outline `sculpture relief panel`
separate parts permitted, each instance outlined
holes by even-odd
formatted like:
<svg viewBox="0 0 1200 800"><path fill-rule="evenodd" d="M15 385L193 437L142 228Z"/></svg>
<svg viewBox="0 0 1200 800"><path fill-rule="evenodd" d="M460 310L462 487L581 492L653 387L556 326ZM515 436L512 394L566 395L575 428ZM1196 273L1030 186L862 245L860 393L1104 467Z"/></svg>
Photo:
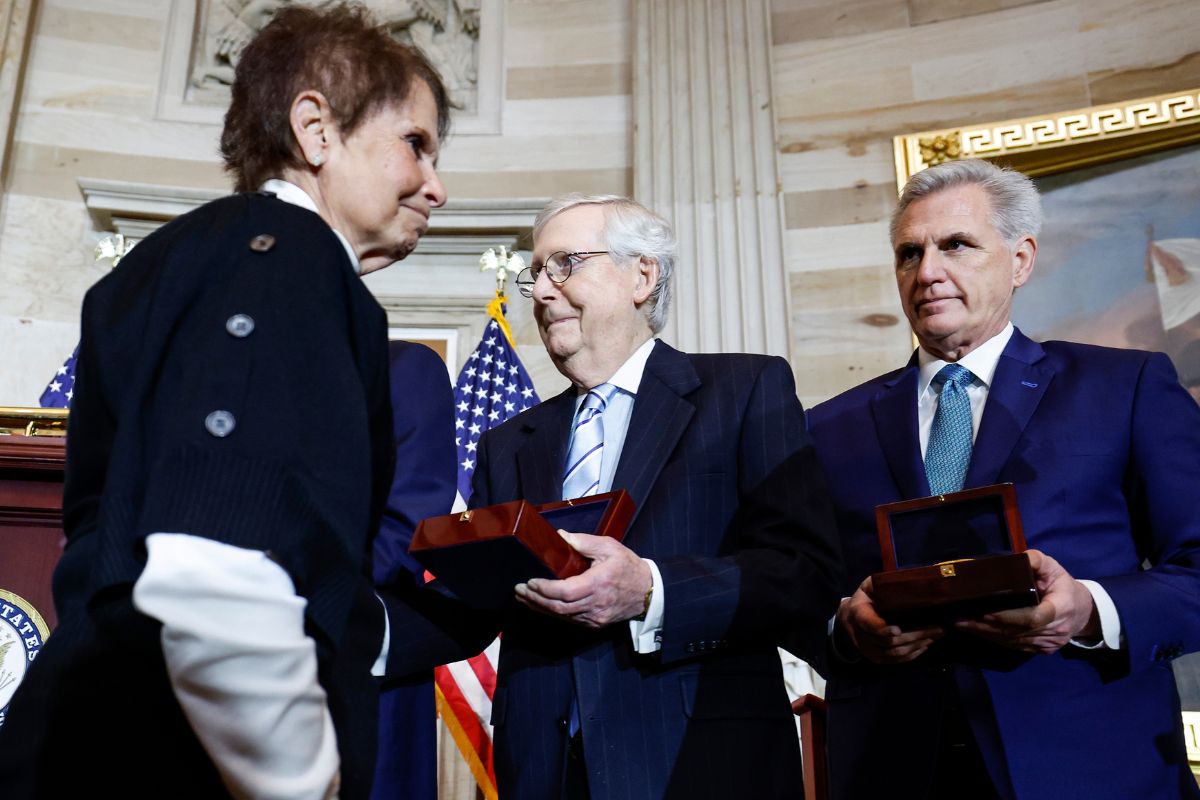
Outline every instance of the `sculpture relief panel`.
<svg viewBox="0 0 1200 800"><path fill-rule="evenodd" d="M502 0L370 0L366 3L380 22L388 26L397 40L422 49L443 77L451 96L457 133L498 133L502 69L500 45ZM328 6L337 0L174 0L158 106L159 119L219 123L229 100L229 89L242 50L279 10L289 5Z"/></svg>

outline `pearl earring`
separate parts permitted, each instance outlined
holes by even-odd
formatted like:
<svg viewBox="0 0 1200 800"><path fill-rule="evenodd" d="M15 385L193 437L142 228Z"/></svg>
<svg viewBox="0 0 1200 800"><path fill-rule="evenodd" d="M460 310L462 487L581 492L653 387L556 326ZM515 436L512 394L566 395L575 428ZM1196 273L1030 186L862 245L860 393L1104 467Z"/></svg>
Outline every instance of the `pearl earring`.
<svg viewBox="0 0 1200 800"><path fill-rule="evenodd" d="M316 167L320 167L322 162L322 157L320 153L316 153L311 160L312 166Z"/></svg>

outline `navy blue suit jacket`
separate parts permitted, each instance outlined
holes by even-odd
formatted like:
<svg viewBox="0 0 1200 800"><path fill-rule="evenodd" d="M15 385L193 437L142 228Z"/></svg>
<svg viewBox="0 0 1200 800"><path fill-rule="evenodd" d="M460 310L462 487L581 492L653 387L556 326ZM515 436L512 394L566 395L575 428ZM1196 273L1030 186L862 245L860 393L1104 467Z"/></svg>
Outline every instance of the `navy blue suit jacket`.
<svg viewBox="0 0 1200 800"><path fill-rule="evenodd" d="M1097 580L1114 599L1125 642L1119 651L1088 651L1069 645L1054 655L1030 656L975 647L940 654L932 651L914 663L888 668L830 658L828 743L834 798L862 798L908 786L920 797L934 766L940 689L952 678L985 758L1004 795L1026 798L1200 797L1187 766L1171 658L1200 648L1200 410L1180 385L1165 355L1060 342L1036 343L1016 331L1000 358L979 428L965 484L966 488L1010 481L1016 485L1028 545L1052 555L1073 577ZM877 504L930 495L918 443L916 356L906 367L866 383L810 410L808 422L833 493L848 572L845 595L881 566L873 510Z"/></svg>
<svg viewBox="0 0 1200 800"><path fill-rule="evenodd" d="M453 397L446 366L439 356L427 347L411 342L391 341L388 347L390 384L396 464L387 502L374 543L373 574L376 585L385 591L398 582L423 583L423 569L408 552L417 523L424 518L449 513L456 495L457 473ZM422 670L382 689L380 697L379 742L372 797L381 800L404 797L408 800L437 800L437 724L431 671ZM396 647L407 647L405 642L396 641Z"/></svg>
<svg viewBox="0 0 1200 800"><path fill-rule="evenodd" d="M493 713L496 771L502 797L549 798L558 795L572 692L578 696L590 790L593 800L676 797L788 797L801 795L799 751L775 646L791 626L822 630L835 605L841 570L826 490L804 424L790 368L783 359L750 355L688 355L658 342L646 365L612 487L628 490L637 508L624 542L638 554L655 560L662 575L665 604L661 653L636 655L625 622L594 632L519 609L505 619ZM572 388L484 435L479 447L472 506L523 498L539 503L558 500L577 393Z"/></svg>
<svg viewBox="0 0 1200 800"><path fill-rule="evenodd" d="M445 364L437 354L422 344L392 340L389 344L389 377L393 417L393 433L396 463L388 498L373 547L373 577L378 586L387 586L398 580L423 580L424 568L407 552L417 525L424 518L450 513L457 489L457 462L454 434L453 394Z"/></svg>

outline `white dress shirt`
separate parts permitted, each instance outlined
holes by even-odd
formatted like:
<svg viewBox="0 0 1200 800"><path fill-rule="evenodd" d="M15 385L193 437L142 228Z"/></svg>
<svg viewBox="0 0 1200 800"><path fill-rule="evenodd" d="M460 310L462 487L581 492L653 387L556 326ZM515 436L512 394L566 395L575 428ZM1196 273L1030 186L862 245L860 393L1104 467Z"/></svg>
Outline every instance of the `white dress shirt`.
<svg viewBox="0 0 1200 800"><path fill-rule="evenodd" d="M598 493L611 491L616 468L621 456L634 405L646 363L657 341L652 338L641 345L606 382L616 388L603 410L604 447L602 453ZM658 635L662 627L664 604L661 574L653 560L643 559L651 570L653 586L650 605L644 620L629 620L630 630L636 652L651 653L661 649ZM576 415L582 403L588 390L581 390L576 400ZM568 441L568 453L572 444Z"/></svg>
<svg viewBox="0 0 1200 800"><path fill-rule="evenodd" d="M977 437L991 384L1000 358L1015 330L1010 321L1000 333L975 348L956 363L971 371L974 377L967 390L972 412L972 443ZM920 348L918 352L919 375L918 380L918 414L920 447L923 460L927 449L929 435L938 403L938 391L932 387L932 381L939 371L950 362L939 359ZM1096 581L1080 580L1092 596L1100 618L1102 633L1101 641L1095 644L1085 644L1072 640L1072 644L1088 649L1107 648L1116 649L1120 647L1121 636L1120 619L1114 604L1106 590Z"/></svg>

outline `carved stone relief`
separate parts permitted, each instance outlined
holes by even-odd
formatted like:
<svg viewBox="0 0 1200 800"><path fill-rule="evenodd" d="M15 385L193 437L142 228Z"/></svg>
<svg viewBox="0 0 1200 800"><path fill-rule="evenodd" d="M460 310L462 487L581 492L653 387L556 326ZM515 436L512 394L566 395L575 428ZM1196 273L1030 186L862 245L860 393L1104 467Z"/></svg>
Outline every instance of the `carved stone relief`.
<svg viewBox="0 0 1200 800"><path fill-rule="evenodd" d="M432 61L446 81L456 108L469 112L475 111L477 105L478 51L480 0L378 0L370 5L378 20L387 26L399 41L419 47ZM190 72L190 84L208 95L226 99L241 52L258 31L267 24L280 9L291 4L319 7L331 5L334 0L232 0L228 2L203 1L200 6L199 29Z"/></svg>
<svg viewBox="0 0 1200 800"><path fill-rule="evenodd" d="M455 131L462 133L499 133L499 99L502 68L500 47L502 0L368 0L366 4L399 41L421 48L445 80L455 112ZM218 122L229 101L229 89L242 50L279 10L291 4L325 8L336 0L174 0L159 102L159 119Z"/></svg>

